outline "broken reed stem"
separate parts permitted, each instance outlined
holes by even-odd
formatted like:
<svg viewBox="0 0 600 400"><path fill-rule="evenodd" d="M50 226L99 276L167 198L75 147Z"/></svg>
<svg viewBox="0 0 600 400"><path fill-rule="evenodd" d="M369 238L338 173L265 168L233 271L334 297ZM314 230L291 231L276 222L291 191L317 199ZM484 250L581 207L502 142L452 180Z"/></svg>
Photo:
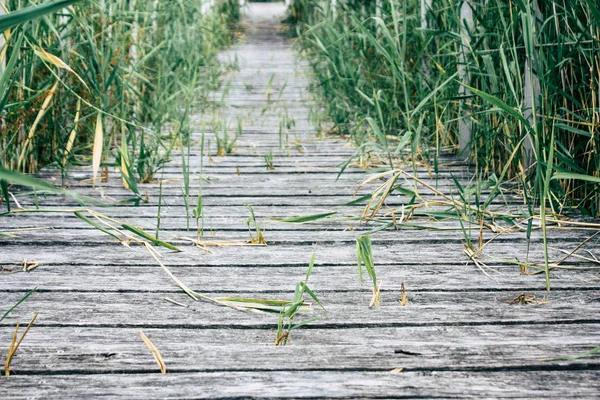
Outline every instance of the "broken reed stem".
<svg viewBox="0 0 600 400"><path fill-rule="evenodd" d="M184 283L180 280L160 261L159 257L159 253L147 242L143 242L144 246L156 261L172 280L189 296L194 300L197 301L200 296L192 290Z"/></svg>
<svg viewBox="0 0 600 400"><path fill-rule="evenodd" d="M16 340L18 335L19 323L16 324L15 332L14 332L10 347L9 348L7 356L4 367L5 376L10 376L10 366L12 359L22 342L28 332L37 318L39 314L37 311L35 314L22 335L18 341Z"/></svg>
<svg viewBox="0 0 600 400"><path fill-rule="evenodd" d="M400 306L403 307L407 305L408 303L408 299L406 290L404 282L402 282L401 287L401 292Z"/></svg>
<svg viewBox="0 0 600 400"><path fill-rule="evenodd" d="M160 261L159 257L160 255L157 251L153 246L146 242L141 242L163 270L185 293L195 301L202 299L238 310L242 310L241 308L227 303L211 297L196 292L191 289L184 283L179 279Z"/></svg>

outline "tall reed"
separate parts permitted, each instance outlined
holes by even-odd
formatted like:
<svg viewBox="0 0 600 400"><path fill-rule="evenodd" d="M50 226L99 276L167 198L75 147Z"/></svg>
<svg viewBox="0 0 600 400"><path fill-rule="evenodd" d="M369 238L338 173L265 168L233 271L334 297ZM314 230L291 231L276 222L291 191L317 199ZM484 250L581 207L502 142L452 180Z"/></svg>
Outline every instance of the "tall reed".
<svg viewBox="0 0 600 400"><path fill-rule="evenodd" d="M306 53L316 77L315 91L323 98L322 104L337 131L349 134L364 152L374 149L390 155L404 155L409 149L413 159L435 162L441 150L458 149L464 127L472 133L463 151L485 177L494 174L523 188L529 205L546 204L551 211L562 212L575 208L594 216L600 216L599 104L600 100L600 9L594 1L554 0L539 2L532 0L470 0L465 2L449 0L349 0L336 2L296 0L291 4L292 16L298 16L299 45ZM471 12L473 21L466 20Z"/></svg>
<svg viewBox="0 0 600 400"><path fill-rule="evenodd" d="M216 51L231 41L229 23L239 18L240 8L238 1L179 0L164 2L148 0L98 0L72 5L4 33L5 43L1 51L2 75L0 81L2 121L0 128L0 163L6 168L28 173L37 171L42 165L53 164L64 169L73 164L94 164L94 171L114 162L120 171L125 186L135 191L135 182L149 181L167 158L173 142L189 133L189 116L192 109L205 106L207 93L217 85L220 68L216 59ZM21 9L34 3L20 0L8 0L5 5L9 11Z"/></svg>

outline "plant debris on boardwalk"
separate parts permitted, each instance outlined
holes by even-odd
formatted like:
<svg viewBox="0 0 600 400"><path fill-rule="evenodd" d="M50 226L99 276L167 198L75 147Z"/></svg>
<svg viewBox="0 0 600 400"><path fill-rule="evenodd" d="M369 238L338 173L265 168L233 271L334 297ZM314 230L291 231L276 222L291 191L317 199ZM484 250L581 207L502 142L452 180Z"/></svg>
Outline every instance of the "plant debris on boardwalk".
<svg viewBox="0 0 600 400"><path fill-rule="evenodd" d="M5 106L0 176L0 290L5 313L0 321L0 354L9 367L0 384L0 397L141 397L171 398L192 397L221 398L598 398L598 379L598 221L576 213L576 208L594 213L593 186L571 187L563 172L593 176L590 154L578 151L596 141L593 121L587 136L573 132L593 111L570 102L592 103L577 78L588 74L579 63L594 59L591 43L560 44L565 60L553 70L548 62L551 44L538 38L565 24L572 27L559 37L588 40L577 21L594 36L593 7L579 1L580 13L538 4L542 18L553 16L528 33L535 2L484 3L417 0L289 2L291 27L282 27L283 3L250 3L241 22L237 0L183 2L83 3L13 29L4 44L9 90ZM40 313L22 341L15 334L15 325ZM460 133L471 127L471 155L451 153L465 149ZM535 91L536 78L550 100L524 94ZM537 38L530 49L519 46L526 33ZM287 34L297 28L299 35L295 54ZM559 108L558 87L569 96ZM471 5L473 30L465 16ZM546 74L563 72L564 82ZM221 47L238 38L230 50Z"/></svg>

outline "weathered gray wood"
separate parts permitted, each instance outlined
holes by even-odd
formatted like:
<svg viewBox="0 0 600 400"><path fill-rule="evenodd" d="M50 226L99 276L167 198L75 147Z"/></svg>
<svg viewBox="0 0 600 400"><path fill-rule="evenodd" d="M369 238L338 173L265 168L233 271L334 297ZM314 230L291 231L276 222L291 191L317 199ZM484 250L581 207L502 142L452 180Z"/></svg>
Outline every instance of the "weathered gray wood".
<svg viewBox="0 0 600 400"><path fill-rule="evenodd" d="M43 263L30 273L23 272L23 265L18 263L6 263L1 265L14 273L0 272L0 277L10 285L10 291L25 291L37 286L46 291L134 291L157 292L161 291L176 292L178 287L166 283L164 273L157 267L141 260L137 263L93 265L82 259L81 263L66 265ZM454 292L460 290L482 291L489 290L510 296L518 291L527 292L543 290L546 285L542 276L521 275L515 266L492 264L488 265L494 280L475 270L473 265L457 263L436 265L377 265L378 276L384 284L383 290L394 290L401 282L405 283L410 296L413 292L434 291ZM298 263L282 265L278 264L256 266L250 265L215 265L213 260L207 258L199 265L169 265L170 270L176 275L185 278L186 283L194 287L233 293L240 289L237 277L244 276L244 290L258 292L267 290L288 291L305 275L307 269L300 259ZM324 265L318 263L311 279L311 288L316 291L368 290L368 284L360 285L354 264ZM552 274L553 292L588 290L596 288L594 282L598 270L578 271L563 270ZM89 281L94 281L94 288L89 287Z"/></svg>
<svg viewBox="0 0 600 400"><path fill-rule="evenodd" d="M410 305L400 308L400 282L387 282L387 290L381 294L381 307L369 309L368 305L371 299L371 292L365 284L364 289L338 292L321 292L319 297L328 311L317 310L303 317L326 316L326 318L311 323L310 327L328 327L332 329L358 327L371 327L375 329L382 327L480 325L500 325L569 324L573 325L587 323L600 323L599 291L561 292L552 293L547 304L524 306L508 304L522 292L420 292L411 294ZM40 292L35 295L35 301L28 301L19 307L20 315L29 315L42 310L36 322L37 326L74 328L79 327L146 327L202 329L212 328L225 329L232 326L246 328L259 327L275 330L279 315L247 313L203 301L193 302L184 294L173 293L174 285L166 282L164 291L149 293L132 291L120 292ZM293 284L288 291L260 293L244 292L242 287L235 293L211 293L209 288L201 284L192 288L211 297L222 297L235 296L286 300L293 298ZM14 305L24 292L9 292L4 297ZM164 301L164 297L169 297L191 306L186 308ZM539 299L543 299L543 292L534 292ZM9 322L3 321L0 326L5 326Z"/></svg>
<svg viewBox="0 0 600 400"><path fill-rule="evenodd" d="M458 78L462 84L467 85L470 83L470 74L468 66L470 62L470 41L471 39L470 34L474 27L473 4L470 0L462 0L460 3L461 43L458 61ZM472 124L470 120L471 111L465 110L467 102L463 99L460 104L460 117L458 122L459 128L459 153L461 157L466 158L470 156L471 152L472 130ZM459 88L459 96L463 98L468 98L471 94L470 90L462 85Z"/></svg>
<svg viewBox="0 0 600 400"><path fill-rule="evenodd" d="M369 329L362 328L298 330L293 332L289 346L273 346L275 335L274 329L223 329L216 335L213 329L143 329L161 351L169 372L200 371L308 371L318 369L359 369L369 371L383 371L403 367L405 371L424 370L432 371L476 369L557 368L567 362L545 360L560 356L577 354L589 350L590 344L600 340L599 324L585 324L575 333L568 325L503 326L412 327ZM19 375L75 373L101 373L134 372L141 373L156 370L155 362L139 338L137 328L84 328L72 329L36 327L29 333L12 365L13 374ZM579 362L600 366L599 360L590 359ZM1 334L11 334L11 328L0 328ZM503 359L498 358L499 347L503 349ZM0 351L5 351L8 344L1 344Z"/></svg>
<svg viewBox="0 0 600 400"><path fill-rule="evenodd" d="M295 229L293 225L267 220L259 224L264 232L269 246L304 244L308 243L318 245L330 243L354 245L356 238L376 227L376 225L357 225L353 230L342 230L345 225L340 224L337 229L331 229L333 224L309 225L299 225L305 229ZM36 245L34 246L86 245L119 244L116 240L104 233L76 220L72 220L70 224L60 228L52 225L49 229L13 232L17 237L3 239L0 246L13 243L23 246ZM246 216L219 223L212 221L205 222L205 231L202 242L244 242L249 240L248 228L245 223ZM190 221L190 230L186 230L186 221L180 218L177 224L173 224L168 228L161 226L161 238L181 247L190 247L191 242L188 238L197 239L195 218ZM429 236L431 242L458 245L464 244L466 240L458 222L451 230L430 232L430 236L422 233L420 238ZM376 235L377 244L419 244L423 240L417 238L408 230L402 232L387 230ZM555 237L551 231L548 240L551 245L558 245L565 250L574 249L581 241L581 236L577 231ZM524 237L526 232L507 233L501 236L485 230L482 237L485 242L492 240L496 243L511 243ZM531 246L539 247L543 244L542 232L538 230L531 233ZM154 232L155 220L150 223L147 220L135 225L145 228L148 232ZM477 230L467 237L476 242L480 236ZM577 261L577 258L570 257L569 262ZM23 243L24 238L29 241ZM323 228L329 226L329 230Z"/></svg>
<svg viewBox="0 0 600 400"><path fill-rule="evenodd" d="M596 399L600 388L596 371L558 371L440 372L406 372L402 373L382 372L338 371L331 372L313 371L236 372L226 370L209 373L143 374L118 374L35 376L16 376L9 378L0 390L12 398L50 397L71 398L120 398L124 397L140 399L157 398L228 398L277 398L282 399L307 398L334 399L346 398L357 399L448 398L460 399L469 398L517 398Z"/></svg>
<svg viewBox="0 0 600 400"><path fill-rule="evenodd" d="M214 264L228 265L241 263L251 265L255 265L279 263L285 265L292 263L306 264L312 252L316 251L319 262L327 264L338 263L351 264L356 262L355 244L327 242L318 246L310 239L299 243L292 244L286 243L276 246L258 246L248 247L242 253L239 247L226 246L212 248L211 253L207 254L191 245L181 248L182 252L177 253L164 249L159 249L165 257L164 264L195 265L211 259ZM62 246L46 246L33 244L26 246L15 244L3 246L0 256L0 263L13 263L24 259L32 259L42 263L68 263L79 260L88 260L98 264L115 264L121 262L138 262L142 260L153 260L143 247L133 245L129 248L122 246L114 238L112 242L95 244L91 243L70 248L68 252L61 251ZM426 243L410 243L406 245L392 242L379 244L375 241L373 245L375 264L425 265L465 263L469 260L462 252L464 248L463 243L449 243L443 240ZM493 242L487 246L487 252L479 260L483 262L526 260L527 246L525 242ZM529 251L529 259L534 260L543 260L543 249L534 245ZM550 248L549 253L551 260L561 259L565 253ZM445 251L439 251L439 246L444 246Z"/></svg>

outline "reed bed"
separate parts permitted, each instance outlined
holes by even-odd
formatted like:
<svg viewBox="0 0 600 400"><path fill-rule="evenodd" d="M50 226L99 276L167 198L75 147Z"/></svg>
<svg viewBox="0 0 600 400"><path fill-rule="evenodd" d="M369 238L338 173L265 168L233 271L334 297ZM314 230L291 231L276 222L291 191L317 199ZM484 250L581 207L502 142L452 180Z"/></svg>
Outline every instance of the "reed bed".
<svg viewBox="0 0 600 400"><path fill-rule="evenodd" d="M547 209L559 215L575 208L588 215L600 217L599 95L600 75L599 54L600 10L594 1L553 0L545 2L529 0L493 1L412 0L318 1L295 0L290 3L290 20L297 22L299 45L310 61L316 80L314 90L332 125L331 131L349 135L358 148L357 157L378 153L383 154L386 165L393 168L398 158L430 165L437 173L439 154L454 150L477 166L479 181L492 179L502 184L509 183L520 192L531 209Z"/></svg>
<svg viewBox="0 0 600 400"><path fill-rule="evenodd" d="M506 232L523 231L529 246L533 230L542 230L544 261L528 260L519 265L523 274L530 268L546 276L546 289L550 290L550 272L565 260L553 261L549 257L548 230L558 228L596 230L597 223L566 221L570 216L600 216L599 100L600 72L600 8L590 0L581 1L491 0L369 0L290 1L287 21L296 24L299 47L311 65L316 81L312 89L325 118L325 129L317 111L311 114L318 131L346 135L357 148L355 155L342 166L340 175L349 164L381 168L360 185L383 181L370 196L354 200L350 204L367 203L362 216L353 218L380 224L370 232L401 226L414 227L413 219L455 220L465 236L465 255L485 274L488 267L479 258L489 242L482 241L482 231L489 230L498 236ZM455 188L449 195L418 179L414 171L421 166L437 177L442 156L452 152L476 167L467 187L452 175ZM393 194L402 194L412 200L400 208L384 207L386 198ZM516 209L505 203L504 194L509 192L523 198L523 206ZM432 192L437 198L425 201L418 192ZM471 237L475 229L480 233L477 241ZM594 234L580 245L593 241Z"/></svg>
<svg viewBox="0 0 600 400"><path fill-rule="evenodd" d="M232 40L231 25L240 18L240 3L236 0L201 1L179 0L167 3L147 0L61 1L68 6L5 31L0 55L3 68L0 80L1 103L0 150L0 164L5 170L32 173L45 165L54 165L65 173L71 165L93 165L94 181L108 172L108 166L117 166L125 187L137 192L137 182L149 182L168 159L175 144L183 145L189 134L189 117L191 110L208 107L207 93L218 86L218 79L222 69L216 61L216 51ZM6 11L27 10L34 2L7 0Z"/></svg>

